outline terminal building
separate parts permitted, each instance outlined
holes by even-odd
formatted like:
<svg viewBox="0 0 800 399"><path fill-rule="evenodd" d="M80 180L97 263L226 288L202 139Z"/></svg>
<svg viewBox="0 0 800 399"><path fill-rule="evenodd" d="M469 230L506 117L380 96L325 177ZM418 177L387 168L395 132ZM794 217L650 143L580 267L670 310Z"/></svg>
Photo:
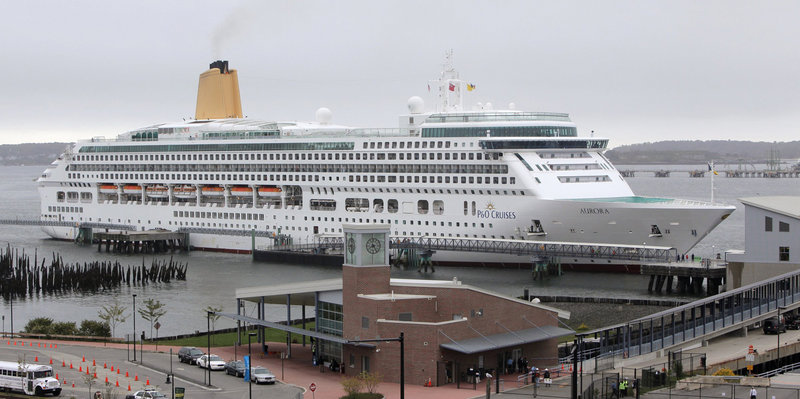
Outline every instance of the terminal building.
<svg viewBox="0 0 800 399"><path fill-rule="evenodd" d="M730 251L726 252L728 290L797 270L800 265L800 219L800 196L764 196L740 198L745 207L745 251Z"/></svg>
<svg viewBox="0 0 800 399"><path fill-rule="evenodd" d="M265 303L291 305L313 306L315 310L315 331L305 331L262 320L238 318L258 325L282 329L314 338L314 351L309 363L338 365L342 373L350 376L365 371L380 374L385 381L400 382L400 346L396 339L403 335L405 383L441 385L470 379L469 370L492 370L503 374L510 359L516 367L518 359L527 359L528 366L551 367L558 364L558 337L574 334L558 318L569 319L569 312L466 285L456 280L394 279L390 277L389 254L389 224L347 224L342 227L345 235L345 253L341 278L281 285L237 289L236 296L240 304L246 301L256 303L262 310Z"/></svg>

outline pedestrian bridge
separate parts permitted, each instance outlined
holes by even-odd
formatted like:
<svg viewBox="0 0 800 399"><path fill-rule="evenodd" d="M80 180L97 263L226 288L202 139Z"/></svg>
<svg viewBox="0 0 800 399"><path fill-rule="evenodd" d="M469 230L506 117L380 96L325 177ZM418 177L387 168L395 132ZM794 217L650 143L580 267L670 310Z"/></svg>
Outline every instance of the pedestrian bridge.
<svg viewBox="0 0 800 399"><path fill-rule="evenodd" d="M769 317L777 316L779 312L792 310L800 306L800 271L795 271L742 287L631 321L590 331L575 335L579 350L574 352L571 361L595 360L583 365L596 371L613 368L613 359L620 360L652 353L660 350L699 342L736 331L746 332L747 327ZM586 349L590 345L595 348Z"/></svg>

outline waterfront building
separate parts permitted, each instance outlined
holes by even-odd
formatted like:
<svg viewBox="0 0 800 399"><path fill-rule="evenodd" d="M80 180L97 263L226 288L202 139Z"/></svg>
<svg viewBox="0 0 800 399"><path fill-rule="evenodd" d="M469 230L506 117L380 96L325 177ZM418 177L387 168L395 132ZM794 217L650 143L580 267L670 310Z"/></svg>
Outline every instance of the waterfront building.
<svg viewBox="0 0 800 399"><path fill-rule="evenodd" d="M766 196L741 198L740 200L745 206L745 251L728 251L725 257L728 263L727 280L727 288L731 289L797 270L800 265L800 233L800 196Z"/></svg>

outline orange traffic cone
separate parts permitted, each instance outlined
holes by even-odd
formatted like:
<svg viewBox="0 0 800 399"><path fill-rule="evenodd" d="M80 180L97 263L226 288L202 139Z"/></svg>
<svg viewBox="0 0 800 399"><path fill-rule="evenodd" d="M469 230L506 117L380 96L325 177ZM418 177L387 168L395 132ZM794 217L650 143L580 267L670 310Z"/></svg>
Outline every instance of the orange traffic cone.
<svg viewBox="0 0 800 399"><path fill-rule="evenodd" d="M52 366L53 362L53 359L51 358L49 362L49 364L51 364Z"/></svg>
<svg viewBox="0 0 800 399"><path fill-rule="evenodd" d="M120 369L117 368L117 369L116 373L119 374L120 374Z"/></svg>
<svg viewBox="0 0 800 399"><path fill-rule="evenodd" d="M72 386L72 388L75 388L75 385L73 381Z"/></svg>
<svg viewBox="0 0 800 399"><path fill-rule="evenodd" d="M107 367L107 365L104 361L104 367L102 368L106 369Z"/></svg>
<svg viewBox="0 0 800 399"><path fill-rule="evenodd" d="M59 378L58 373L55 374L55 379L58 380Z"/></svg>
<svg viewBox="0 0 800 399"><path fill-rule="evenodd" d="M129 374L127 370L126 369L125 377L128 378L129 376Z"/></svg>
<svg viewBox="0 0 800 399"><path fill-rule="evenodd" d="M70 369L73 369L73 365L74 364L70 363Z"/></svg>
<svg viewBox="0 0 800 399"><path fill-rule="evenodd" d="M105 383L108 384L109 382L107 375L105 378Z"/></svg>
<svg viewBox="0 0 800 399"><path fill-rule="evenodd" d="M66 367L65 360L62 360L62 367Z"/></svg>
<svg viewBox="0 0 800 399"><path fill-rule="evenodd" d="M79 372L82 372L83 371L81 366L79 366Z"/></svg>
<svg viewBox="0 0 800 399"><path fill-rule="evenodd" d="M85 362L85 356L82 356L82 362Z"/></svg>
<svg viewBox="0 0 800 399"><path fill-rule="evenodd" d="M131 387L129 383L128 386L127 390L130 391L131 391Z"/></svg>
<svg viewBox="0 0 800 399"><path fill-rule="evenodd" d="M119 387L119 383L117 379L115 385L117 387Z"/></svg>
<svg viewBox="0 0 800 399"><path fill-rule="evenodd" d="M38 356L39 355L35 356L35 362L38 362Z"/></svg>
<svg viewBox="0 0 800 399"><path fill-rule="evenodd" d="M96 366L96 363L94 358L92 363L94 363L91 365Z"/></svg>
<svg viewBox="0 0 800 399"><path fill-rule="evenodd" d="M116 371L114 369L114 367L112 364L110 371L112 372Z"/></svg>
<svg viewBox="0 0 800 399"><path fill-rule="evenodd" d="M139 374L135 375L135 377L134 381L138 381L138 375Z"/></svg>
<svg viewBox="0 0 800 399"><path fill-rule="evenodd" d="M97 374L95 371L93 374L94 379L95 378L97 378Z"/></svg>
<svg viewBox="0 0 800 399"><path fill-rule="evenodd" d="M57 344L53 344L52 347L54 349L58 348L57 347Z"/></svg>
<svg viewBox="0 0 800 399"><path fill-rule="evenodd" d="M149 379L146 380L146 385L150 385Z"/></svg>

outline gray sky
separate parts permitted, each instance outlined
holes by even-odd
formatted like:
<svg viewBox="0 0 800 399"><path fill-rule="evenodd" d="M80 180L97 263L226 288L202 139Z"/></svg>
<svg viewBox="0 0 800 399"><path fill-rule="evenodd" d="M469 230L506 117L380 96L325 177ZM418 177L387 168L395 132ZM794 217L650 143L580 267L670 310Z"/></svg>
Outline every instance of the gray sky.
<svg viewBox="0 0 800 399"><path fill-rule="evenodd" d="M131 129L194 116L198 75L215 59L227 59L239 73L244 113L251 118L274 120L313 120L317 107L331 108L334 123L370 127L395 127L409 96L420 95L433 107L426 84L440 73L445 51L453 48L455 65L464 79L478 86L466 96L466 105L490 101L499 109L513 101L519 110L568 112L584 136L591 130L611 140L611 146L648 141L710 139L785 141L800 139L800 53L798 49L800 2L794 1L421 1L53 1L0 2L0 49L4 66L0 81L0 143L71 141L99 136L112 137Z"/></svg>

